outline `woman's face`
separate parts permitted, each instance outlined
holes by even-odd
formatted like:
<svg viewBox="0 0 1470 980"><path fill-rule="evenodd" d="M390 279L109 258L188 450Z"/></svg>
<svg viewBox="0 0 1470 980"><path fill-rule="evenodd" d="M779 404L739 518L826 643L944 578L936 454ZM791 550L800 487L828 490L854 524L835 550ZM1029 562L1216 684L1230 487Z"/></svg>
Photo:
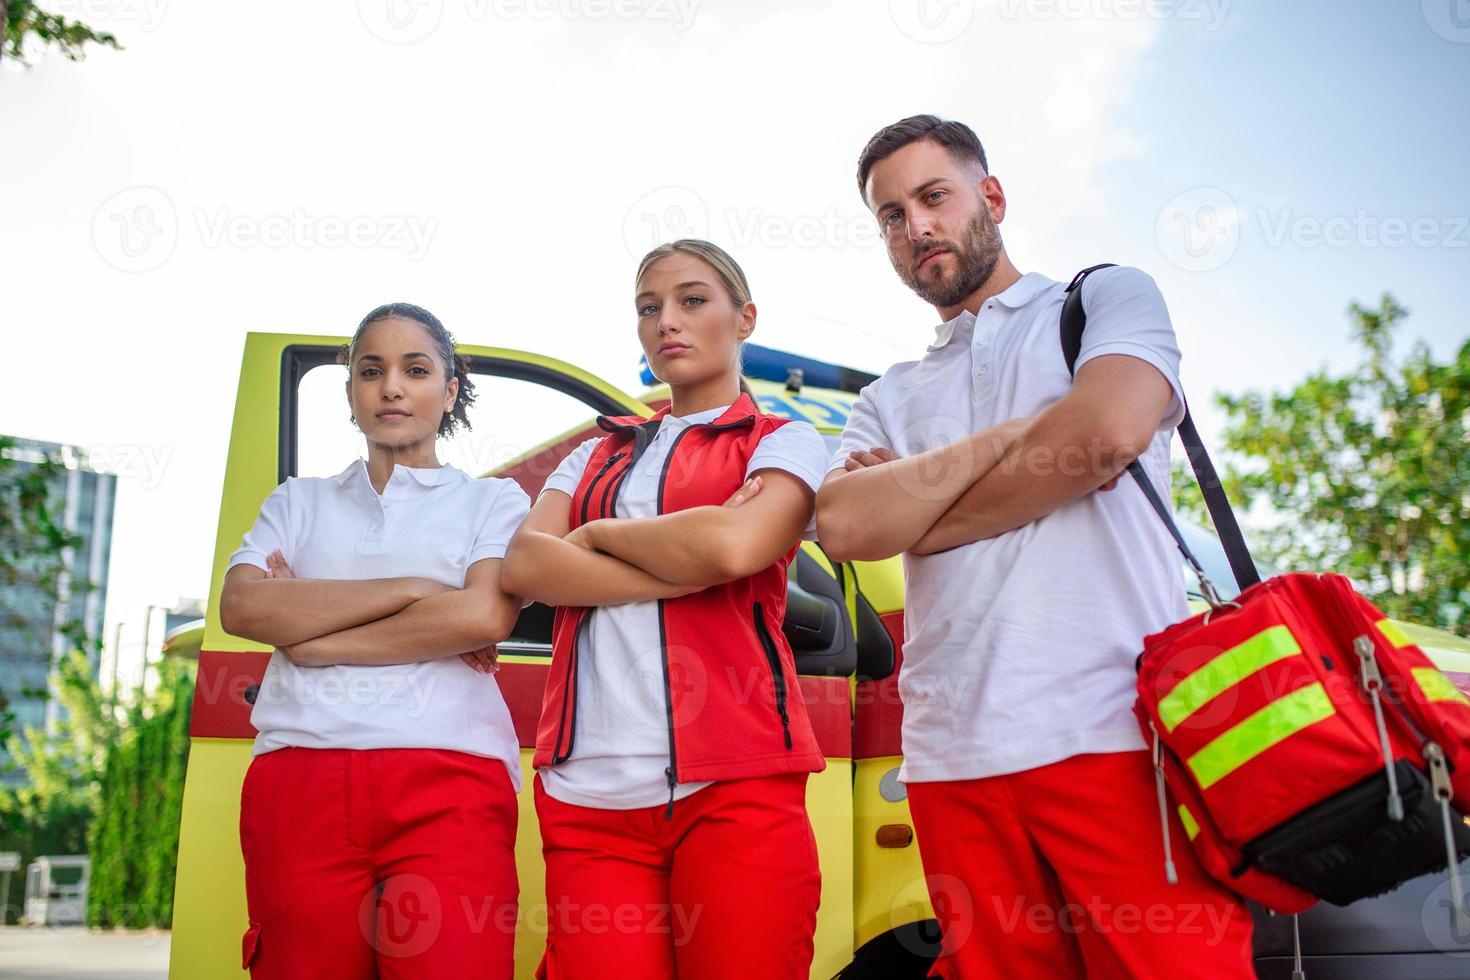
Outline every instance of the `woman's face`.
<svg viewBox="0 0 1470 980"><path fill-rule="evenodd" d="M753 302L738 307L722 284L714 268L701 258L676 252L653 263L638 282L635 300L639 337L652 372L660 380L673 386L687 386L728 375L734 380L738 375L737 352L740 344L753 333L756 311Z"/></svg>
<svg viewBox="0 0 1470 980"><path fill-rule="evenodd" d="M389 449L403 449L435 439L443 414L452 409L458 390L458 379L448 376L426 327L412 320L391 316L368 326L358 338L348 384L349 402L358 426L370 443Z"/></svg>

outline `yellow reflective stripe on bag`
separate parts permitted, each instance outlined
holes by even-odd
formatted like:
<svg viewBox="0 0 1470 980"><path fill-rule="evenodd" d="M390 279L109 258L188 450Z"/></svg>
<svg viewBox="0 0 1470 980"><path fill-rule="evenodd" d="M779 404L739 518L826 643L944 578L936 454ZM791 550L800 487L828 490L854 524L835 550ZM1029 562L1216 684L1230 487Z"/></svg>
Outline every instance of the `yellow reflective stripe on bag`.
<svg viewBox="0 0 1470 980"><path fill-rule="evenodd" d="M1187 837L1191 841L1195 839L1198 834L1200 829L1198 824L1186 806L1182 805L1178 805L1178 812Z"/></svg>
<svg viewBox="0 0 1470 980"><path fill-rule="evenodd" d="M1379 632L1385 636L1395 648L1400 649L1414 645L1413 641L1406 635L1400 627L1389 619L1385 618L1379 621L1375 625Z"/></svg>
<svg viewBox="0 0 1470 980"><path fill-rule="evenodd" d="M1272 702L1221 734L1190 757L1187 764L1202 789L1206 789L1269 749L1302 730L1335 714L1335 708L1321 683L1313 683Z"/></svg>
<svg viewBox="0 0 1470 980"><path fill-rule="evenodd" d="M1170 732L1206 703L1254 673L1275 662L1301 653L1301 648L1288 628L1277 624L1224 651L1189 674L1166 695L1159 700L1157 710L1166 731Z"/></svg>
<svg viewBox="0 0 1470 980"><path fill-rule="evenodd" d="M1448 677L1433 667L1415 667L1410 670L1414 680L1426 699L1431 702L1457 701L1470 704L1470 698L1455 687Z"/></svg>

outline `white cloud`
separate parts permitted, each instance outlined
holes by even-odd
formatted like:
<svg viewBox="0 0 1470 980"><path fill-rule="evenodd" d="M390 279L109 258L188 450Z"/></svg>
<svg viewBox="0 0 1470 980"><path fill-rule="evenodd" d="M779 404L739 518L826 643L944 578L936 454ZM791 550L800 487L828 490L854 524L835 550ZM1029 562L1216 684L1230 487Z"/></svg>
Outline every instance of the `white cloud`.
<svg viewBox="0 0 1470 980"><path fill-rule="evenodd" d="M872 234L852 177L859 149L876 128L914 112L932 111L973 124L1011 198L1005 236L1019 264L1063 277L1081 260L1117 256L1103 229L1084 227L1102 212L1098 169L1137 152L1138 138L1116 124L1159 23L1117 18L1091 23L1008 14L999 3L978 5L956 37L922 44L896 25L911 14L966 10L967 1L908 11L905 2L784 5L702 0L684 30L652 18L504 16L469 0L419 0L437 26L414 44L383 41L358 14L396 0L365 0L359 5L293 5L289 18L230 5L114 6L125 53L95 52L81 65L43 56L31 72L6 72L0 130L10 135L0 166L0 267L6 271L6 337L34 355L13 372L0 413L0 431L90 445L148 445L169 464L154 487L124 478L119 493L109 619L138 619L145 604L205 592L242 335L249 330L345 333L374 304L404 297L433 309L465 341L537 350L572 361L635 391L637 351L627 294L635 262L627 240L640 200L664 187L702 207L710 237L730 245L748 269L762 313L758 341L874 369L923 349L935 316L898 284ZM120 234L152 230L169 252L128 257ZM105 210L119 193L154 210ZM150 10L149 29L121 14Z"/></svg>

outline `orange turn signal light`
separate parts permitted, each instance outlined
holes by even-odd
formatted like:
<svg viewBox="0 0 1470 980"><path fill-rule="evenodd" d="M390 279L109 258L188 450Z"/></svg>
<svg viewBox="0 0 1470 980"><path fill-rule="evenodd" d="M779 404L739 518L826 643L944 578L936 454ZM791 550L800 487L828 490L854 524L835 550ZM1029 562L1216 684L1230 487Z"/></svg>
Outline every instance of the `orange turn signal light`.
<svg viewBox="0 0 1470 980"><path fill-rule="evenodd" d="M890 824L881 826L876 830L875 838L878 846L884 848L906 848L912 843L914 835L913 829L909 825L903 824Z"/></svg>

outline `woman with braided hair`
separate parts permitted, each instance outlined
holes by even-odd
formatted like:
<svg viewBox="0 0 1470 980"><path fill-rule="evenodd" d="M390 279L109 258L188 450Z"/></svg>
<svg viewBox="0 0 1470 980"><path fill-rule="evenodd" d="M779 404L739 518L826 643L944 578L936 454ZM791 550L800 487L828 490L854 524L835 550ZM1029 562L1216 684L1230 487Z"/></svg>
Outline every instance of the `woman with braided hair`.
<svg viewBox="0 0 1470 980"><path fill-rule="evenodd" d="M398 302L369 312L343 352L351 417L367 442L367 455L330 478L291 478L271 492L229 566L221 599L221 623L228 632L276 647L253 707L254 758L242 786L240 829L250 916L242 956L253 977L511 977L517 894L514 852L520 755L509 712L496 683L494 645L510 633L522 603L501 588L500 567L511 536L530 506L525 493L510 480L476 479L437 460L436 438L468 424L465 411L475 398L464 358L439 320L419 307Z"/></svg>

